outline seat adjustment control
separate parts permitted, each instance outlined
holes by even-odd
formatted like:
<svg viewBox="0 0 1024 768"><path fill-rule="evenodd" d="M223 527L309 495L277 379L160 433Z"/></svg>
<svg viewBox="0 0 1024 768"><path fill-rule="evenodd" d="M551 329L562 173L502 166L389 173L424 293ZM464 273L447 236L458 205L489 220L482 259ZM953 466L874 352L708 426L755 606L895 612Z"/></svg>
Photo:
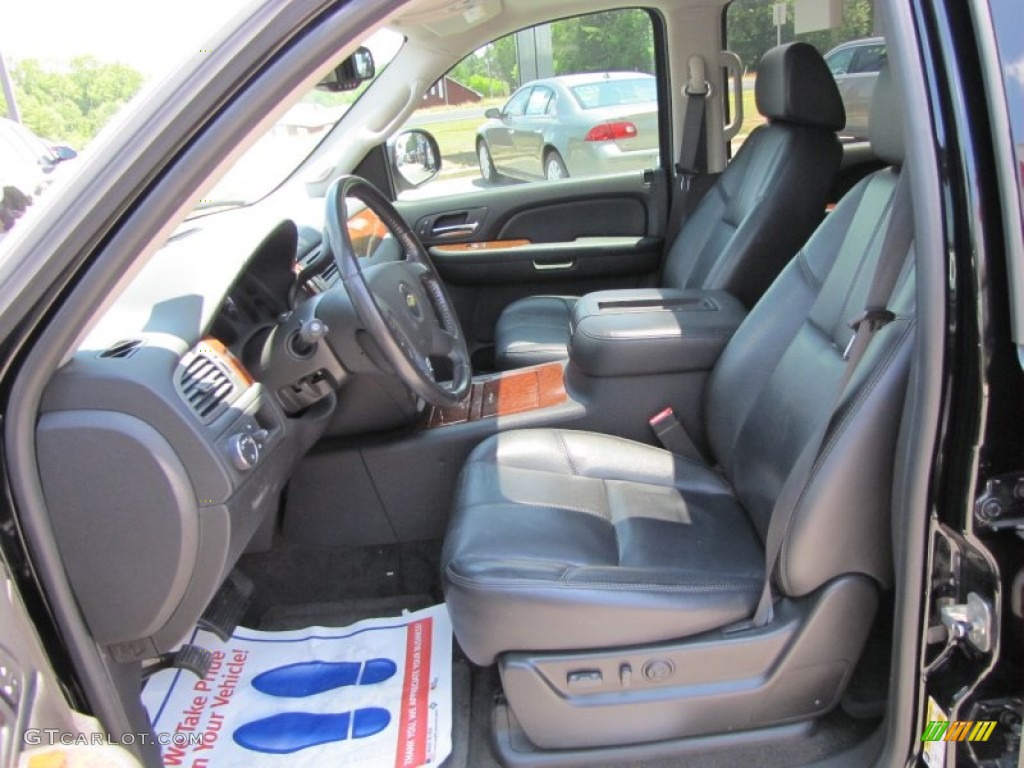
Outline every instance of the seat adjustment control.
<svg viewBox="0 0 1024 768"><path fill-rule="evenodd" d="M675 667L673 663L666 659L652 659L645 663L642 670L644 677L651 682L661 682L666 680L673 675L675 671Z"/></svg>
<svg viewBox="0 0 1024 768"><path fill-rule="evenodd" d="M596 688L603 684L603 677L601 671L596 669L582 670L572 671L567 674L567 684L569 688L574 689Z"/></svg>
<svg viewBox="0 0 1024 768"><path fill-rule="evenodd" d="M619 672L621 686L625 688L630 687L632 683L632 666L628 663L624 663L620 665Z"/></svg>

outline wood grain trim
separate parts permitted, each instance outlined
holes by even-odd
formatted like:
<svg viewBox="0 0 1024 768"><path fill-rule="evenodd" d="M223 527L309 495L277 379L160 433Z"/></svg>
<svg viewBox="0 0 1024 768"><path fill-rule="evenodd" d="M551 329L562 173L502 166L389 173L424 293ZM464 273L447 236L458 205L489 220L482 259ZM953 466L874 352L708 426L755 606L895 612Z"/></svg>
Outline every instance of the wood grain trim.
<svg viewBox="0 0 1024 768"><path fill-rule="evenodd" d="M459 253L498 250L521 247L530 245L531 241L524 239L518 239L514 240L506 240L436 245L431 248L442 253Z"/></svg>
<svg viewBox="0 0 1024 768"><path fill-rule="evenodd" d="M469 398L461 404L444 409L432 408L426 427L430 428L508 415L558 405L567 401L568 397L565 389L563 366L556 362L478 378L474 380Z"/></svg>
<svg viewBox="0 0 1024 768"><path fill-rule="evenodd" d="M226 346L219 340L214 337L207 336L201 341L201 345L205 345L211 352L222 360L232 371L238 379L244 383L246 387L252 386L254 382L253 377L242 364Z"/></svg>

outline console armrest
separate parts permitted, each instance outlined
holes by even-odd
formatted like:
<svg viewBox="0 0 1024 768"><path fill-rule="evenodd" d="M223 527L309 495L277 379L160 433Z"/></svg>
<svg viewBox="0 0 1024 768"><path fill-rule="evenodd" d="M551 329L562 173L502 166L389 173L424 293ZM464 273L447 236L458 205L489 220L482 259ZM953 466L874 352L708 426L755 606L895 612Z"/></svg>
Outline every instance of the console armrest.
<svg viewBox="0 0 1024 768"><path fill-rule="evenodd" d="M606 377L707 370L712 368L725 345L746 315L743 305L728 292L708 290L638 289L593 292L582 297L575 306L571 322L570 360L589 376Z"/></svg>

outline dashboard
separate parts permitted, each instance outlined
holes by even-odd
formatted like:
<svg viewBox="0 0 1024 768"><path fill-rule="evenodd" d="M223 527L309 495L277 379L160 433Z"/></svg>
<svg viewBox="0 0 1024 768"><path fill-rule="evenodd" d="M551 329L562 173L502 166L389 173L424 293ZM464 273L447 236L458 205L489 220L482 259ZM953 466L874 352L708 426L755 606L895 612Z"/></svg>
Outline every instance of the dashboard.
<svg viewBox="0 0 1024 768"><path fill-rule="evenodd" d="M93 636L120 662L140 661L171 650L188 634L253 538L269 541L281 493L299 460L330 427L338 401L337 391L350 375L336 349L324 343L303 347L303 332L315 321L319 305L334 307L330 323L352 326L346 338L354 338L358 324L339 285L336 267L318 232L287 221L260 226L243 213L201 226L184 226L146 265L49 383L44 393L36 437L43 488L63 561ZM363 355L348 351L353 369L364 365ZM356 228L366 234L362 218Z"/></svg>

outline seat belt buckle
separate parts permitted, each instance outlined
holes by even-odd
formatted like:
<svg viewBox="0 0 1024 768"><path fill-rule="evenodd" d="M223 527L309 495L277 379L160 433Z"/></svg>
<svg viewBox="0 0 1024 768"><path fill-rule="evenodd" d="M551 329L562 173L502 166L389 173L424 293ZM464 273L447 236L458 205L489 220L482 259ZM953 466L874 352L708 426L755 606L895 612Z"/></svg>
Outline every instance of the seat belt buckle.
<svg viewBox="0 0 1024 768"><path fill-rule="evenodd" d="M685 454L690 441L683 428L676 416L672 407L667 407L650 418L649 423L662 447L674 453Z"/></svg>

